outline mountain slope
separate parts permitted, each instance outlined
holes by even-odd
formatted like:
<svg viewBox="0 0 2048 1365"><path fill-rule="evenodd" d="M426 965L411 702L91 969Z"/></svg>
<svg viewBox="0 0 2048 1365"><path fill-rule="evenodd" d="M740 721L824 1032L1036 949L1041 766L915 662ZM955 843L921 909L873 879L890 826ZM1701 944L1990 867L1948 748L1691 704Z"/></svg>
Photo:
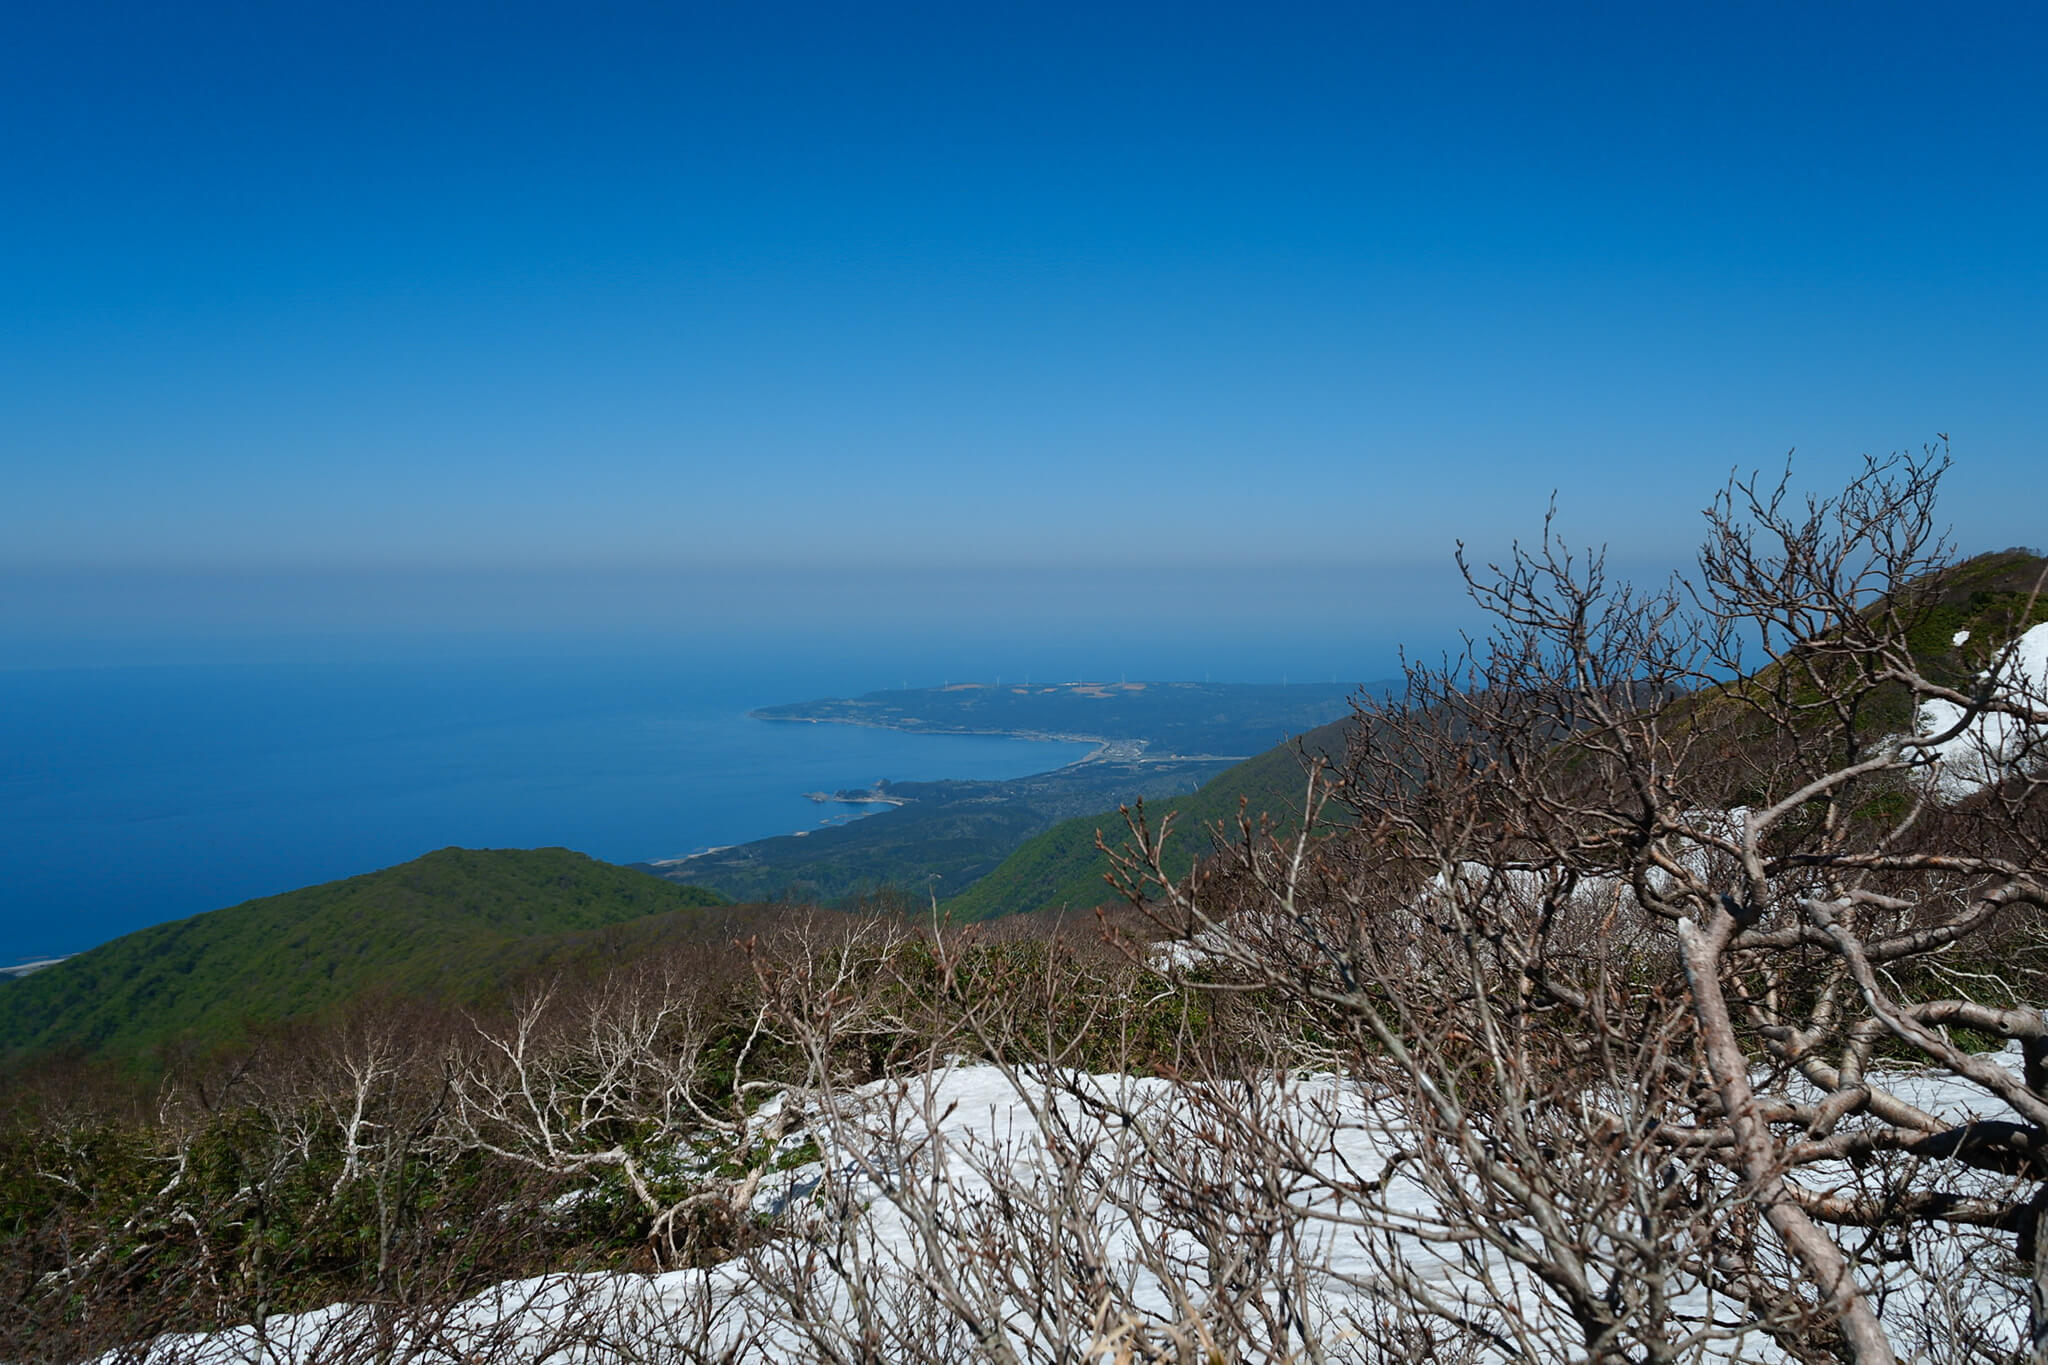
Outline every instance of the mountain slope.
<svg viewBox="0 0 2048 1365"><path fill-rule="evenodd" d="M1114 898L1104 879L1110 861L1095 846L1097 831L1112 848L1128 840L1128 827L1121 813L1110 810L1066 820L1025 842L997 867L943 905L957 921L968 921L1058 907L1092 907ZM1191 794L1146 805L1146 815L1153 828L1170 813L1176 830L1168 845L1168 868L1180 876L1213 846L1209 831L1219 823L1233 829L1242 806L1255 822L1264 814L1282 829L1297 827L1306 787L1303 754L1340 755L1350 721L1342 720L1320 727L1222 772Z"/></svg>
<svg viewBox="0 0 2048 1365"><path fill-rule="evenodd" d="M1871 603L1865 612L1898 611L1914 666L1936 683L1969 691L1977 677L2029 628L2048 620L2048 593L2036 593L2048 579L2048 559L2023 547L1975 555L1909 586L1894 599ZM1771 662L1746 677L1698 691L1689 703L1700 726L1722 731L1720 742L1739 746L1769 743L1772 724L1745 700L1778 692L1806 702L1818 696L1810 679L1781 661ZM1861 702L1856 719L1857 733L1872 735L1909 731L1917 725L1911 696L1905 684L1894 681L1877 685ZM1825 726L1828 714L1817 710L1813 723Z"/></svg>
<svg viewBox="0 0 2048 1365"><path fill-rule="evenodd" d="M202 1047L231 1041L248 1023L308 1017L369 991L460 1001L480 998L500 982L520 943L536 936L591 929L657 914L723 904L721 897L559 849L475 850L448 848L381 871L257 900L138 931L15 981L0 982L0 1058L52 1050L76 1050L133 1060L157 1045L183 1037Z"/></svg>

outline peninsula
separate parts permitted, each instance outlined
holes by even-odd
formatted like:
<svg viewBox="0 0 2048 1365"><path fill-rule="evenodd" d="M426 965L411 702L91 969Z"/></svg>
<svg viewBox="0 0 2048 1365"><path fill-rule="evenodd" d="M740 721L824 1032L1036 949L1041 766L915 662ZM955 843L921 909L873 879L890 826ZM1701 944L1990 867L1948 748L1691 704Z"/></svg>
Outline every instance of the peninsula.
<svg viewBox="0 0 2048 1365"><path fill-rule="evenodd" d="M793 834L642 864L649 871L751 902L796 896L835 904L890 889L919 897L956 895L992 870L1018 847L1062 821L1112 810L1124 802L1187 796L1243 760L1348 714L1357 685L1116 681L1039 684L958 683L764 707L750 714L775 723L848 724L934 734L989 734L1095 744L1086 758L1046 772L1007 781L877 781L869 788L804 794L816 801L860 806L876 813Z"/></svg>
<svg viewBox="0 0 2048 1365"><path fill-rule="evenodd" d="M1037 684L954 683L936 688L894 690L760 708L750 714L769 721L850 724L924 733L993 734L1029 739L1086 742L1101 746L1089 761L1238 760L1266 750L1282 738L1323 724L1346 712L1355 683L1268 684L1120 681Z"/></svg>

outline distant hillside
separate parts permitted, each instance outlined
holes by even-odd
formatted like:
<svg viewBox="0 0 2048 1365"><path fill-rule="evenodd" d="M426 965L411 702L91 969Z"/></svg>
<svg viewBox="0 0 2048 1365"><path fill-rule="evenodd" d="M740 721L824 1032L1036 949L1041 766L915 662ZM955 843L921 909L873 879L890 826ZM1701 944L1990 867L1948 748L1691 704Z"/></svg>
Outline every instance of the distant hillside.
<svg viewBox="0 0 2048 1365"><path fill-rule="evenodd" d="M1906 625L1914 665L1932 681L1967 691L1976 677L1996 660L2004 648L2030 627L2048 620L2048 594L2034 597L2048 569L2048 559L2028 549L2017 548L1976 555L1910 587L1897 602L1874 603L1867 611L1897 609ZM1806 687L1798 673L1787 673L1784 663L1771 663L1746 678L1696 693L1697 714L1702 724L1726 728L1728 743L1751 744L1769 739L1771 724L1742 701L1744 694L1789 686L1796 694ZM1903 683L1879 685L1861 705L1855 722L1860 733L1881 734L1910 730L1915 723L1910 696ZM1827 724L1823 714L1814 723Z"/></svg>
<svg viewBox="0 0 2048 1365"><path fill-rule="evenodd" d="M314 1016L368 990L460 1002L484 998L531 955L526 947L543 936L591 930L666 912L704 910L725 901L714 893L601 862L565 849L479 850L447 848L392 868L249 902L133 933L15 981L0 981L0 1059L47 1051L75 1051L133 1060L157 1045L182 1037L202 1047L229 1042L248 1024Z"/></svg>
<svg viewBox="0 0 2048 1365"><path fill-rule="evenodd" d="M942 905L957 922L1062 907L1093 907L1113 898L1104 878L1110 862L1094 845L1098 829L1112 848L1127 840L1129 833L1124 817L1114 809L1063 821L1021 845L994 870ZM1303 754L1341 755L1349 721L1324 725L1222 772L1193 793L1147 804L1146 815L1153 825L1171 813L1175 832L1167 847L1170 870L1180 876L1214 846L1209 830L1219 822L1234 829L1242 801L1254 820L1265 814L1281 829L1297 827L1306 787Z"/></svg>
<svg viewBox="0 0 2048 1365"><path fill-rule="evenodd" d="M1984 667L1992 650L2048 618L2048 596L2029 602L2048 568L2048 560L2032 550L2017 548L1974 556L1937 576L1927 608L1909 634L1916 660L1937 680L1959 684ZM1966 630L1969 635L1959 644L1955 637Z"/></svg>

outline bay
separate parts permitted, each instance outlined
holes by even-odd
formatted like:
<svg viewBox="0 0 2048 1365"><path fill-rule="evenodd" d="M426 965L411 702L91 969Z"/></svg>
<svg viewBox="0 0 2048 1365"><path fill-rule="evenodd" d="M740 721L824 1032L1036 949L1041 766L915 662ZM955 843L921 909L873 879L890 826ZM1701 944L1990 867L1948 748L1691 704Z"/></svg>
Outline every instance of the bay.
<svg viewBox="0 0 2048 1365"><path fill-rule="evenodd" d="M168 664L0 670L0 964L76 951L147 925L404 861L441 846L567 846L613 862L671 857L851 818L847 808L813 803L803 795L890 780L1016 777L1079 759L1087 746L978 736L924 736L845 726L776 724L748 717L753 706L863 691L922 678L931 661L882 648L820 654L795 641L477 643L424 651L300 648L258 657Z"/></svg>

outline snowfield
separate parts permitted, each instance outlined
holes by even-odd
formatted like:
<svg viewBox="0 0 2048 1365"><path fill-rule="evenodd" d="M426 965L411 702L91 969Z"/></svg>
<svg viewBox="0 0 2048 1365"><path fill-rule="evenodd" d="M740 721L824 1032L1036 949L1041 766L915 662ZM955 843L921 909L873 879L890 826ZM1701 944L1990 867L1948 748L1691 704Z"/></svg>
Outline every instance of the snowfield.
<svg viewBox="0 0 2048 1365"><path fill-rule="evenodd" d="M713 1267L655 1275L560 1275L506 1283L425 1319L350 1303L208 1335L166 1337L101 1361L315 1364L367 1360L419 1362L778 1362L857 1357L868 1346L870 1359L1197 1360L1213 1345L1193 1323L1215 1319L1213 1295L1236 1295L1241 1319L1266 1324L1263 1342L1241 1342L1244 1359L1284 1359L1310 1341L1326 1361L1379 1359L1359 1343L1389 1300L1382 1259L1392 1247L1417 1278L1409 1284L1452 1304L1517 1303L1549 1359L1579 1359L1571 1334L1524 1279L1476 1248L1373 1231L1361 1201L1400 1150L1402 1127L1384 1102L1353 1083L1325 1076L1273 1080L1233 1092L1280 1136L1284 1155L1255 1171L1215 1141L1213 1098L1170 1080L1110 1074L1029 1075L986 1064L961 1064L836 1094L784 1095L770 1104L806 1106L785 1143L817 1141L825 1159L777 1175L755 1192L755 1208L783 1229L761 1249ZM1895 1254L1879 1294L1891 1319L1999 1270L1989 1243L1925 1238ZM1779 1360L1767 1338L1747 1332L1734 1306L1692 1290L1684 1306L1700 1321L1721 1324L1699 1348L1706 1359ZM1893 1077L1902 1099L1960 1120L1984 1095L1936 1072ZM1395 1165L1380 1209L1428 1222L1430 1196ZM1259 1220L1243 1182L1280 1179L1264 1196L1295 1216ZM1984 1323L1991 1338L2014 1342L2019 1321ZM1058 1293L1061 1275L1092 1287L1085 1297ZM1847 1166L1821 1179L1857 1180Z"/></svg>
<svg viewBox="0 0 2048 1365"><path fill-rule="evenodd" d="M1991 785L2016 765L2037 766L2048 735L2043 726L2008 714L1980 714L1956 734L1933 748L1928 778L1936 795L1945 802L1960 801ZM1999 695L2005 700L2029 703L2038 711L2048 711L2048 622L2030 628L2001 654L1998 669L2001 676ZM1920 704L1917 720L1920 736L1943 735L1963 723L1965 711L1953 702L1935 699Z"/></svg>

